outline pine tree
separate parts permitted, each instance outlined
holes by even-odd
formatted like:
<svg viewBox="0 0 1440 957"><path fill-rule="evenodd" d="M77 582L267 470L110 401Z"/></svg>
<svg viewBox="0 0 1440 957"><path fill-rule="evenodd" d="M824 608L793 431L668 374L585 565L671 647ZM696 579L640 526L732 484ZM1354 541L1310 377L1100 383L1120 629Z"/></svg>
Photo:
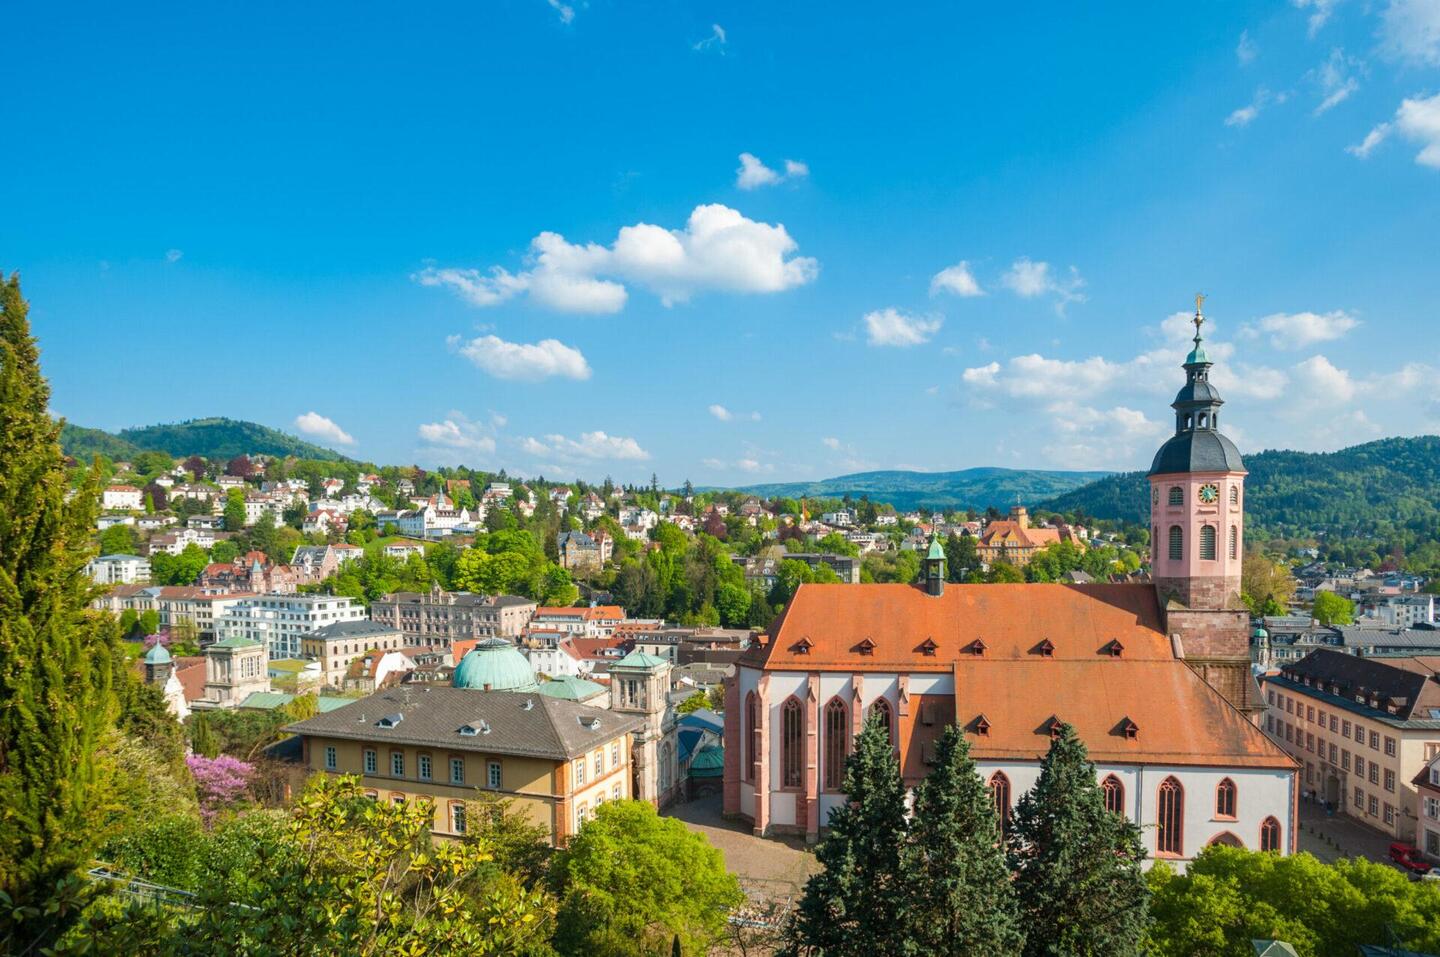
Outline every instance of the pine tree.
<svg viewBox="0 0 1440 957"><path fill-rule="evenodd" d="M817 857L823 869L807 882L804 895L787 933L787 951L792 954L823 954L829 957L856 955L867 957L902 953L906 950L903 920L904 900L911 890L902 883L900 853L907 834L905 790L888 732L872 716L856 739L854 752L847 758L844 785L847 802L830 813L828 833L817 849Z"/></svg>
<svg viewBox="0 0 1440 957"><path fill-rule="evenodd" d="M962 732L952 724L937 743L936 766L915 793L910 838L902 858L905 885L909 888L908 935L917 952L928 955L1010 955L1020 952L1024 938L991 795L977 773Z"/></svg>
<svg viewBox="0 0 1440 957"><path fill-rule="evenodd" d="M113 621L86 610L93 586L84 572L99 499L98 473L94 470L71 502L66 503L67 475L58 439L61 424L49 417L49 389L39 370L39 351L30 331L17 275L0 281L0 951L33 953L55 941L76 919L89 885L79 871L88 864L96 841L100 783L95 752L102 735L116 719L112 677L117 647Z"/></svg>
<svg viewBox="0 0 1440 957"><path fill-rule="evenodd" d="M1141 867L1144 856L1138 828L1122 816L1108 811L1086 750L1071 727L1064 724L1045 757L1037 784L1019 800L1009 838L1009 859L1026 935L1025 957L1070 957L1074 955L1128 955L1141 953L1148 916L1148 889Z"/></svg>

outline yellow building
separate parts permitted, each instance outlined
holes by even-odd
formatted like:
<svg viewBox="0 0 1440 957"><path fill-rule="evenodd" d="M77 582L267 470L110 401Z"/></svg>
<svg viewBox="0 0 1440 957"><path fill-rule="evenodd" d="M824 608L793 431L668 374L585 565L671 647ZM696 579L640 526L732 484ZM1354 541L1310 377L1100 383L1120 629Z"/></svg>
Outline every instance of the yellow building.
<svg viewBox="0 0 1440 957"><path fill-rule="evenodd" d="M371 695L342 709L293 724L286 728L303 739L303 763L313 772L359 775L366 790L379 800L401 801L426 798L435 806L434 833L452 836L465 833L465 802L486 794L510 799L535 822L548 828L553 843L563 844L602 802L633 797L631 734L642 727L641 719L527 691L404 686Z"/></svg>

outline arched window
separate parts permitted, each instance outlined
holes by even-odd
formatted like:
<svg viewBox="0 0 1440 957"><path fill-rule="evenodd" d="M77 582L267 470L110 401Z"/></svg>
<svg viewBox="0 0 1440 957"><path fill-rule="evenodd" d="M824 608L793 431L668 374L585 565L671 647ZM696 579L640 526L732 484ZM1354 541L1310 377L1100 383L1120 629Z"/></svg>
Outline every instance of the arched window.
<svg viewBox="0 0 1440 957"><path fill-rule="evenodd" d="M1200 413L1198 421L1199 428L1203 429L1207 427L1208 423L1208 415L1205 413Z"/></svg>
<svg viewBox="0 0 1440 957"><path fill-rule="evenodd" d="M996 771L990 779L989 783L997 821L1002 831L1008 830L1011 819L1011 786L1008 777L1002 772Z"/></svg>
<svg viewBox="0 0 1440 957"><path fill-rule="evenodd" d="M1178 506L1183 505L1183 492L1180 486L1172 486L1169 491L1168 496L1168 504L1171 506Z"/></svg>
<svg viewBox="0 0 1440 957"><path fill-rule="evenodd" d="M1172 525L1169 530L1169 538L1168 555L1170 560L1181 560L1184 556L1183 531L1180 525Z"/></svg>
<svg viewBox="0 0 1440 957"><path fill-rule="evenodd" d="M1281 828L1277 819L1272 816L1267 818L1262 822L1260 832L1260 851L1265 852L1278 852L1282 850L1281 837Z"/></svg>
<svg viewBox="0 0 1440 957"><path fill-rule="evenodd" d="M756 775L756 768L760 755L760 719L758 697L754 691L747 693L745 714L746 718L745 740L746 746L744 757L744 777L747 782L754 782Z"/></svg>
<svg viewBox="0 0 1440 957"><path fill-rule="evenodd" d="M871 704L871 714L884 730L888 739L893 743L894 739L893 724L893 717L890 705L885 698L878 698Z"/></svg>
<svg viewBox="0 0 1440 957"><path fill-rule="evenodd" d="M673 779L673 749L671 743L667 741L661 745L659 760L660 764L659 775L659 789L662 794L670 789Z"/></svg>
<svg viewBox="0 0 1440 957"><path fill-rule="evenodd" d="M1106 809L1111 812L1123 815L1125 813L1124 804L1125 800L1123 783L1116 775L1112 774L1106 777L1101 785Z"/></svg>
<svg viewBox="0 0 1440 957"><path fill-rule="evenodd" d="M1239 505L1239 487L1235 485L1232 485L1229 490L1229 500L1231 505Z"/></svg>
<svg viewBox="0 0 1440 957"><path fill-rule="evenodd" d="M1184 802L1183 788L1177 779L1172 776L1166 778L1160 785L1158 794L1157 813L1158 832L1157 837L1157 854L1178 856L1182 854Z"/></svg>
<svg viewBox="0 0 1440 957"><path fill-rule="evenodd" d="M1205 560L1215 560L1217 556L1216 550L1217 544L1217 534L1215 526L1207 524L1201 527L1200 542L1200 559Z"/></svg>
<svg viewBox="0 0 1440 957"><path fill-rule="evenodd" d="M802 786L803 776L802 772L804 759L804 721L802 707L799 701L792 697L782 705L781 714L782 748L782 787L797 788Z"/></svg>
<svg viewBox="0 0 1440 957"><path fill-rule="evenodd" d="M1228 776L1217 785L1215 797L1215 817L1220 818L1234 819L1236 817L1237 791L1235 783Z"/></svg>
<svg viewBox="0 0 1440 957"><path fill-rule="evenodd" d="M1216 845L1239 848L1243 848L1243 843L1236 835L1229 831L1225 831L1211 838L1207 843L1208 847Z"/></svg>
<svg viewBox="0 0 1440 957"><path fill-rule="evenodd" d="M845 770L845 761L850 740L849 709L841 699L836 696L827 704L824 711L824 790L839 791L843 786Z"/></svg>
<svg viewBox="0 0 1440 957"><path fill-rule="evenodd" d="M1228 545L1228 554L1229 558L1234 559L1238 557L1238 527L1234 525L1229 526Z"/></svg>

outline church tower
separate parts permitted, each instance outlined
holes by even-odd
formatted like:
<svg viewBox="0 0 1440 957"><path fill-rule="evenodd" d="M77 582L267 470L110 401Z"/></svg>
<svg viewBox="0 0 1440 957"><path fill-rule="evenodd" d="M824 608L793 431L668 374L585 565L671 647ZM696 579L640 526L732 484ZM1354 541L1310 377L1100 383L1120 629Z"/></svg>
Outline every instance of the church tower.
<svg viewBox="0 0 1440 957"><path fill-rule="evenodd" d="M1238 448L1218 430L1222 399L1208 377L1213 365L1203 345L1203 296L1196 297L1194 346L1183 365L1187 378L1171 406L1175 411L1175 434L1158 450L1148 474L1151 500L1151 568L1155 588L1177 656L1183 657L1236 706L1250 712L1259 706L1250 669L1248 613L1240 600L1245 469Z"/></svg>

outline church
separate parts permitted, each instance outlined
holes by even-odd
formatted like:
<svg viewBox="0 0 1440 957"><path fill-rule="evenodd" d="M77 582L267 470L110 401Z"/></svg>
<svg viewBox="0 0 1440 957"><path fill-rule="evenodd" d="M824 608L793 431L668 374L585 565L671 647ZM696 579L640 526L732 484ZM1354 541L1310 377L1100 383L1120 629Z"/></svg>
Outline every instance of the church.
<svg viewBox="0 0 1440 957"><path fill-rule="evenodd" d="M952 722L962 728L1003 820L1037 779L1041 760L1061 723L1071 724L1087 747L1108 806L1138 824L1149 856L1182 866L1208 844L1221 843L1288 854L1295 851L1298 804L1296 763L1259 730L1262 701L1250 670L1248 615L1240 600L1245 468L1237 448L1219 431L1222 400L1208 377L1212 366L1202 341L1202 300L1197 296L1194 346L1184 362L1185 382L1174 401L1175 433L1156 453L1150 472L1151 584L946 584L943 552L935 542L923 564L922 584L803 584L764 638L743 655L726 690L724 808L727 815L749 821L757 834L801 834L814 842L843 795L844 761L864 721L873 714L890 733L907 786L915 787L930 771L939 734Z"/></svg>

